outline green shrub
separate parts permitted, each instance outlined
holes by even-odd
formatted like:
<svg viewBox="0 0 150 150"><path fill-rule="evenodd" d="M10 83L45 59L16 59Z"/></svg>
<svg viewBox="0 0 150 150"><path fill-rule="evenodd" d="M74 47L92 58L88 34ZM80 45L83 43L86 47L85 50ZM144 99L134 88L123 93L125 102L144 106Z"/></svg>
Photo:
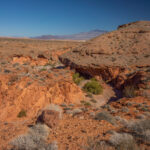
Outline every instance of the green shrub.
<svg viewBox="0 0 150 150"><path fill-rule="evenodd" d="M126 86L123 90L123 96L128 98L132 98L136 96L136 91L135 93L136 90L134 86Z"/></svg>
<svg viewBox="0 0 150 150"><path fill-rule="evenodd" d="M90 102L86 102L85 101L84 106L91 106L91 103Z"/></svg>
<svg viewBox="0 0 150 150"><path fill-rule="evenodd" d="M97 80L93 80L92 78L92 80L84 85L83 90L85 90L87 92L94 94L101 94L103 90L102 86L101 86Z"/></svg>
<svg viewBox="0 0 150 150"><path fill-rule="evenodd" d="M22 109L18 114L17 117L21 118L22 117L26 117L26 111Z"/></svg>
<svg viewBox="0 0 150 150"><path fill-rule="evenodd" d="M40 68L40 72L46 71L47 69L46 68L42 68L41 70Z"/></svg>
<svg viewBox="0 0 150 150"><path fill-rule="evenodd" d="M94 78L89 79L92 81L98 81Z"/></svg>
<svg viewBox="0 0 150 150"><path fill-rule="evenodd" d="M73 74L73 78L74 84L75 82L78 86L80 83L80 82L84 80L84 77L80 76L80 74L79 73L75 73Z"/></svg>

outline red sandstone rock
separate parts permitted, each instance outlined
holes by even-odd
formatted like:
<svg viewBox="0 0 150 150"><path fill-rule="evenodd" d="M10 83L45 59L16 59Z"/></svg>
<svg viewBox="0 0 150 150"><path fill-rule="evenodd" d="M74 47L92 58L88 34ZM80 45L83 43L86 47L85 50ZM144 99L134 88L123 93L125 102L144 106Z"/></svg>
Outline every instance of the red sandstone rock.
<svg viewBox="0 0 150 150"><path fill-rule="evenodd" d="M56 127L59 123L59 112L52 110L44 110L40 116L39 116L37 121L40 122L41 122L45 124L49 127L52 128Z"/></svg>

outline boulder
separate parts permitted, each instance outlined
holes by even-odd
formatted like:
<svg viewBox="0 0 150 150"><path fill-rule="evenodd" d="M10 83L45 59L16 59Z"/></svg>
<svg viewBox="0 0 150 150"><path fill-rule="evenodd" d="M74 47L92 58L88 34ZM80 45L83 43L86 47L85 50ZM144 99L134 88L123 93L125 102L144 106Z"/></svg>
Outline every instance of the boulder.
<svg viewBox="0 0 150 150"><path fill-rule="evenodd" d="M49 127L52 128L56 127L59 123L59 119L60 121L59 116L59 112L52 110L44 110L39 117L38 116L37 122L40 122L45 124Z"/></svg>

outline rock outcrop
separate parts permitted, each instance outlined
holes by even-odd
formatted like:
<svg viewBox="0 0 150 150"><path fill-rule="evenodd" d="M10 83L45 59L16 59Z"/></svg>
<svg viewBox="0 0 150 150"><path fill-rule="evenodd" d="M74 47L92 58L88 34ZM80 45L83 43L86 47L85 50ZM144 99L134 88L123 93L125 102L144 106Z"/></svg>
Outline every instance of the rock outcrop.
<svg viewBox="0 0 150 150"><path fill-rule="evenodd" d="M52 110L44 110L40 116L39 116L37 121L45 124L49 127L52 128L56 127L59 123L59 112Z"/></svg>
<svg viewBox="0 0 150 150"><path fill-rule="evenodd" d="M0 75L0 120L3 121L11 121L17 119L17 115L22 109L26 110L27 116L27 118L32 118L36 117L37 114L39 110L40 110L51 103L59 104L64 103L80 103L80 101L84 99L84 95L80 88L75 85L72 81L61 79L57 81L52 81L56 79L55 78L51 78L46 81L47 85L45 84L43 87L42 83L39 83L36 81L33 82L29 77L24 77L16 81L10 85L10 80L11 76L9 75Z"/></svg>

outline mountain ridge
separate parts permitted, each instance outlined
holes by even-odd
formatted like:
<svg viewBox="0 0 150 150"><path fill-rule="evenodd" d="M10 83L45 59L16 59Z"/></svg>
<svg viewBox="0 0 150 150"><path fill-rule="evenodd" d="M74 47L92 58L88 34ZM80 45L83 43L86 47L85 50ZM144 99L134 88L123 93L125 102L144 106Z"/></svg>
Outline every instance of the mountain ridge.
<svg viewBox="0 0 150 150"><path fill-rule="evenodd" d="M55 40L53 39L60 40L87 40L91 39L100 35L108 32L108 31L96 29L86 32L82 32L74 34L62 35L44 35L33 37L30 38L34 39L38 39L51 40Z"/></svg>

